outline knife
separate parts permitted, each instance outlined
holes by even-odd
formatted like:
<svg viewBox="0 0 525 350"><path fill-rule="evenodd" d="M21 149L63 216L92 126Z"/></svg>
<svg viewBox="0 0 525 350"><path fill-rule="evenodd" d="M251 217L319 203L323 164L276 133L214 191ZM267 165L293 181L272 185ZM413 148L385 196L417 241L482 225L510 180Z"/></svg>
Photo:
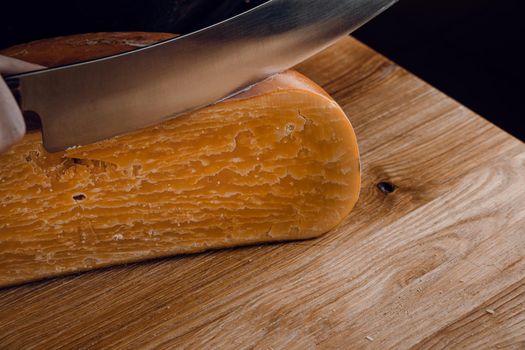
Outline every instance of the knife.
<svg viewBox="0 0 525 350"><path fill-rule="evenodd" d="M153 125L181 114L219 101L269 76L287 69L329 46L339 38L350 33L392 5L398 0L271 0L239 15L192 33L128 52L85 62L10 76L5 79L24 114L36 114L40 117L44 146L50 153L98 141Z"/></svg>

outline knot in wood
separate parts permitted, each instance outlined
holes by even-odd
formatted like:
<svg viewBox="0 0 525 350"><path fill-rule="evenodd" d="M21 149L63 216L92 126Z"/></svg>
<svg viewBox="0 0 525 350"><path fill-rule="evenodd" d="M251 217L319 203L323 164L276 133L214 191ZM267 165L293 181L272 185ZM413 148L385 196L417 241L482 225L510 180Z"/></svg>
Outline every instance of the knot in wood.
<svg viewBox="0 0 525 350"><path fill-rule="evenodd" d="M393 183L386 181L382 181L377 184L377 188L383 193L387 195L392 193L398 188Z"/></svg>

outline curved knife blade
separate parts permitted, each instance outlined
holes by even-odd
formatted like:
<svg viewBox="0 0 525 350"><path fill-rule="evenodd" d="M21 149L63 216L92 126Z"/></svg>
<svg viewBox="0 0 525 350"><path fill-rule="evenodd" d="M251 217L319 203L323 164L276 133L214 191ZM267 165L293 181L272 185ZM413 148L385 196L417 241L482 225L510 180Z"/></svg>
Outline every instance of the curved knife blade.
<svg viewBox="0 0 525 350"><path fill-rule="evenodd" d="M94 142L153 125L182 113L211 104L271 75L289 68L330 45L340 37L348 34L393 4L397 0L271 0L261 5L222 22L195 32L130 52L86 62L13 76L7 79L9 86L16 89L22 110L35 112L41 117L44 147L51 152Z"/></svg>

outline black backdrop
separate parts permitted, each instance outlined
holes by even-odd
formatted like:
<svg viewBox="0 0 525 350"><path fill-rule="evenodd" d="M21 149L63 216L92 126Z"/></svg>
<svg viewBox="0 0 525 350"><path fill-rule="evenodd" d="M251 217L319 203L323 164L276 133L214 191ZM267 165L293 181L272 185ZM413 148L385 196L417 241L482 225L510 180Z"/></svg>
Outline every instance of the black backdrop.
<svg viewBox="0 0 525 350"><path fill-rule="evenodd" d="M212 24L265 2L265 0L107 0L32 1L16 0L6 7L0 8L1 18L0 23L1 29L0 48L15 44L42 38L71 34L107 31L146 31L169 32L183 34Z"/></svg>
<svg viewBox="0 0 525 350"><path fill-rule="evenodd" d="M525 58L523 46L525 45L525 1L521 0L401 0L394 7L354 34L358 38L486 118L521 139L525 141Z"/></svg>
<svg viewBox="0 0 525 350"><path fill-rule="evenodd" d="M525 31L522 0L402 0L391 9L355 33L355 36L511 133L525 140L525 115L523 105L525 76L523 67L525 62L522 47L525 43ZM164 31L178 33L187 33L248 9L266 0L158 0L154 1L136 0L27 1L18 0L0 8L0 47L42 38L68 34L98 31Z"/></svg>

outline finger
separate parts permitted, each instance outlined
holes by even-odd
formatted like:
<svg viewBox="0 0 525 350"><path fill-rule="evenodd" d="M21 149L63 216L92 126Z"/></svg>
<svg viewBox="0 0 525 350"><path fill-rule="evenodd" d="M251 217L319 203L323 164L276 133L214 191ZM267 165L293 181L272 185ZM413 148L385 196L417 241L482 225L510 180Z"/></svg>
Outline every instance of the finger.
<svg viewBox="0 0 525 350"><path fill-rule="evenodd" d="M0 77L0 153L5 151L24 136L26 128L24 120L20 110L15 100L5 82Z"/></svg>
<svg viewBox="0 0 525 350"><path fill-rule="evenodd" d="M9 75L22 73L36 70L43 69L46 67L35 64L27 62L17 59L1 55L0 56L0 74L5 75Z"/></svg>

